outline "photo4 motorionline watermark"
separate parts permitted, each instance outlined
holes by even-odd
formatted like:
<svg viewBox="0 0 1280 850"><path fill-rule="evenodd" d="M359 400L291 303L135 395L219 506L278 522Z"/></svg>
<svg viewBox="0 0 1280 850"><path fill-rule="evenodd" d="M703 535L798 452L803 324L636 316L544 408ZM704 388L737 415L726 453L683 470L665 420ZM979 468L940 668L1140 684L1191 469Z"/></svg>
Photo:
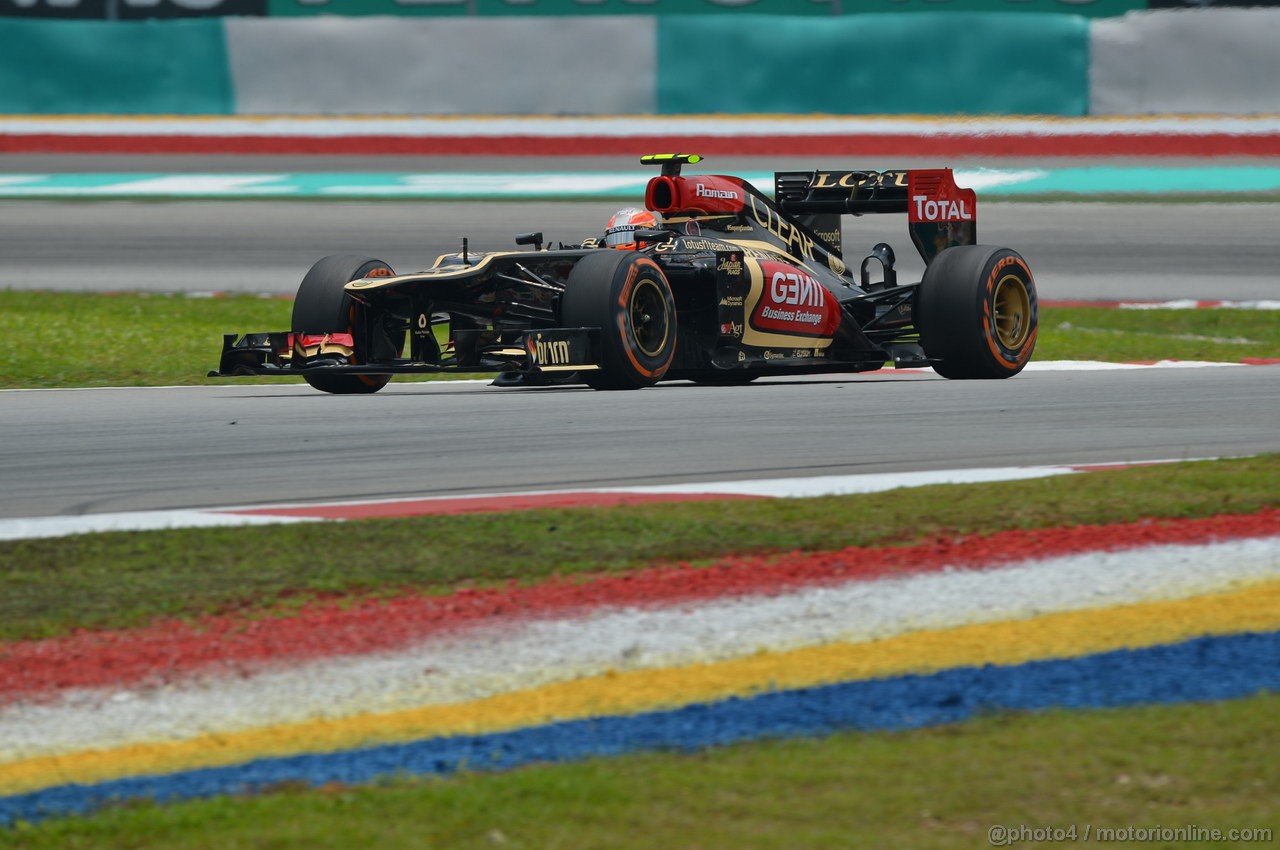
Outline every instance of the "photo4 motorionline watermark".
<svg viewBox="0 0 1280 850"><path fill-rule="evenodd" d="M1060 827L1034 827L1024 824L1007 825L997 824L990 827L987 834L989 844L998 847L1010 846L1016 843L1053 842L1197 842L1272 842L1274 833L1272 828L1232 828L1226 829L1194 825L1138 827L1106 827L1087 824L1076 824Z"/></svg>

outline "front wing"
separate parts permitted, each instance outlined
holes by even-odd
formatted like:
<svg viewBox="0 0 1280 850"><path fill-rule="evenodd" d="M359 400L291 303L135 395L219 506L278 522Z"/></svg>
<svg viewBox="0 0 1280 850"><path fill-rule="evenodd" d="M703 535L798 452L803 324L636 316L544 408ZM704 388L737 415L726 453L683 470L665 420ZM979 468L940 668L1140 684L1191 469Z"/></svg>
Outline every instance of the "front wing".
<svg viewBox="0 0 1280 850"><path fill-rule="evenodd" d="M599 370L599 330L594 328L552 328L526 331L513 340L504 341L500 332L483 330L459 331L444 349L438 362L426 362L403 358L365 363L357 362L353 337L346 333L314 334L276 332L224 335L218 370L207 373L210 378L258 375L295 376L324 373L377 375L404 374L521 372L531 374Z"/></svg>

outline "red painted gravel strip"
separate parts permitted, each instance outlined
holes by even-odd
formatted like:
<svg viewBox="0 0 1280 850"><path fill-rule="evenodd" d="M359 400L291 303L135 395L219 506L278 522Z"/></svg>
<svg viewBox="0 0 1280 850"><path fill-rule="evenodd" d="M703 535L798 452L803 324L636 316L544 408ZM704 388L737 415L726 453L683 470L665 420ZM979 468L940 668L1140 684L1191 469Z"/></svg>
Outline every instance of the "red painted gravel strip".
<svg viewBox="0 0 1280 850"><path fill-rule="evenodd" d="M666 149L697 150L708 156L961 156L1006 157L1039 156L1084 157L1116 156L1177 157L1280 156L1280 133L1232 134L1227 133L1173 134L1118 133L1114 134L974 134L928 135L900 134L625 136L337 136L331 137L255 136L0 134L0 153L193 154L263 154L529 156L637 155Z"/></svg>
<svg viewBox="0 0 1280 850"><path fill-rule="evenodd" d="M446 515L519 510L606 507L659 503L757 499L766 497L736 494L698 493L693 494L568 492L549 494L473 497L461 497L454 499L423 499L363 504L338 504L226 511L219 512L241 515L281 516L332 519L361 519L407 517L426 515Z"/></svg>
<svg viewBox="0 0 1280 850"><path fill-rule="evenodd" d="M1255 514L1190 520L1152 520L1133 524L1009 531L982 537L943 539L912 547L849 548L838 551L724 558L711 567L662 566L624 574L550 579L533 586L459 590L444 597L407 596L388 601L353 604L316 603L285 619L255 619L233 616L206 617L194 622L164 621L138 630L78 633L63 638L0 644L0 704L71 687L97 687L166 681L199 672L233 672L262 661L292 661L387 650L470 625L520 617L562 615L606 605L668 604L789 590L805 586L926 573L947 567L986 568L1015 561L1160 544L1190 544L1280 534L1280 508Z"/></svg>

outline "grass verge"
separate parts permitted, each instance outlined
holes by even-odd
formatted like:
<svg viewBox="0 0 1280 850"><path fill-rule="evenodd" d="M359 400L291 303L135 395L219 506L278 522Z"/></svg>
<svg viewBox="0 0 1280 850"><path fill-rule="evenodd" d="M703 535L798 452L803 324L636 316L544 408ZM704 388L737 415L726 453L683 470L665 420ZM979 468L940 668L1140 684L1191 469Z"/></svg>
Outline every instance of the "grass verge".
<svg viewBox="0 0 1280 850"><path fill-rule="evenodd" d="M71 850L126 848L252 850L271 848L600 848L760 848L910 847L919 850L989 847L990 827L1076 829L1076 839L1057 842L1121 846L1099 839L1098 829L1272 829L1271 838L1253 846L1271 846L1280 830L1273 793L1280 784L1280 764L1260 742L1280 739L1280 696L1272 695L1205 705L1188 704L1105 710L988 716L964 724L896 733L842 733L819 739L759 741L687 754L657 753L431 780L397 780L371 787L284 788L258 797L227 797L161 806L142 804L0 832L0 847ZM1143 846L1204 848L1252 846L1235 840L1140 841ZM1051 842L1021 840L1011 846L1049 846Z"/></svg>
<svg viewBox="0 0 1280 850"><path fill-rule="evenodd" d="M284 330L289 327L292 307L288 299L235 296L213 299L171 295L62 293L0 290L0 315L5 315L7 332L0 388L40 388L190 385L228 382L204 377L217 364L223 333ZM1280 325L1269 312L1239 310L1153 311L1121 311L1099 308L1043 308L1036 360L1093 359L1110 361L1184 359L1236 361L1247 357L1280 358ZM297 378L232 379L257 383L276 381L299 382Z"/></svg>
<svg viewBox="0 0 1280 850"><path fill-rule="evenodd" d="M1034 358L1044 360L1146 361L1168 359L1218 361L1239 361L1249 358L1276 358L1280 349L1280 323L1272 311L1220 309L1190 310L1125 310L1094 308L1045 308L1040 313L1040 333Z"/></svg>
<svg viewBox="0 0 1280 850"><path fill-rule="evenodd" d="M424 517L339 523L96 534L0 543L0 639L20 639L63 634L77 627L126 627L168 616L186 617L221 611L270 612L329 595L375 596L407 591L437 592L466 585L630 569L657 562L699 561L737 553L835 549L848 546L908 544L944 535L965 535L1009 529L1255 512L1279 503L1280 454L1253 458L1144 467L1038 480L914 488L875 494L808 499L712 502L636 507Z"/></svg>

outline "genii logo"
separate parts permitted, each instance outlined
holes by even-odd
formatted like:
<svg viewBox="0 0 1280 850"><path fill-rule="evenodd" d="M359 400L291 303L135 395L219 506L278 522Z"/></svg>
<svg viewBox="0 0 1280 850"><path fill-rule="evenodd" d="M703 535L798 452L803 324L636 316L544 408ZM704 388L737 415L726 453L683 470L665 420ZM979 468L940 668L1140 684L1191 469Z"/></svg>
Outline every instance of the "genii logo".
<svg viewBox="0 0 1280 850"><path fill-rule="evenodd" d="M806 336L826 337L834 334L840 323L840 308L838 302L816 278L799 268L782 263L762 261L760 265L763 275L763 291L751 315L751 326L758 330Z"/></svg>

